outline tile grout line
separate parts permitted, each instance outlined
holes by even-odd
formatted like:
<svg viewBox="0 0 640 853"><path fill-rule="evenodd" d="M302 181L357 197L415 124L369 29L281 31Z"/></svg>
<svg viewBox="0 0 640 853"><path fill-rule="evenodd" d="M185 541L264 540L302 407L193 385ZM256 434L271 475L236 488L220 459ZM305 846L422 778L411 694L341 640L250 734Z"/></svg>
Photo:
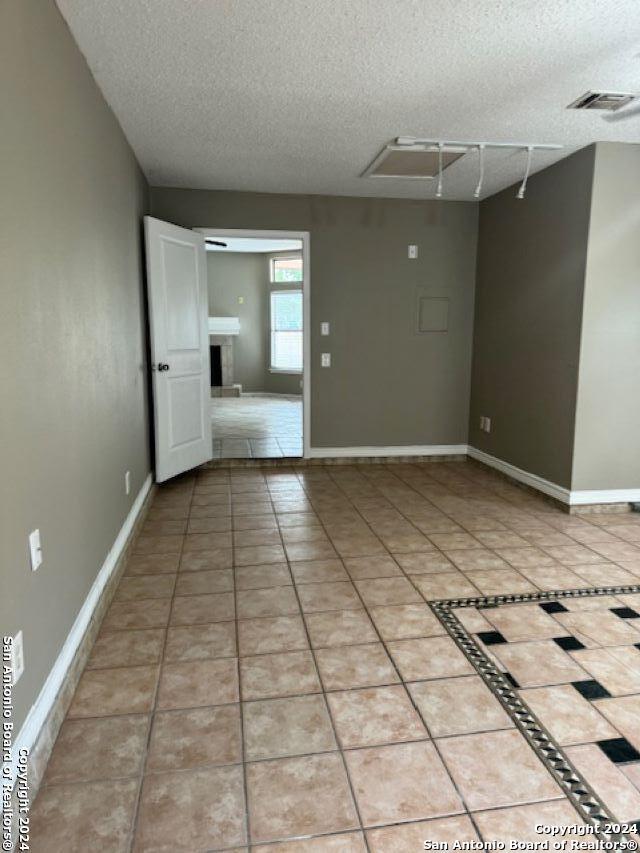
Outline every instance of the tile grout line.
<svg viewBox="0 0 640 853"><path fill-rule="evenodd" d="M165 627L164 636L153 699L150 710L145 751L143 757L141 772L129 838L129 850L132 852L138 830L138 826L142 796L142 791L146 774L151 738L154 726L161 680L164 667L166 648L168 639L171 616L177 583L177 572L168 617ZM187 519L190 515L190 509L192 504L195 485L195 478L193 478L190 493L189 507ZM186 532L182 537L182 541L178 559L178 570L184 551Z"/></svg>
<svg viewBox="0 0 640 853"><path fill-rule="evenodd" d="M457 783L453 778L445 762L435 738L432 735L430 728L427 723L404 679L375 621L372 617L367 605L353 579L351 581L366 613L387 655L399 678L405 693L418 716L425 728L429 741L433 746L452 785L458 796L466 814L481 840L483 837ZM400 570L404 573L403 567L399 566ZM387 548L388 555L393 558ZM361 515L357 507L356 511Z"/></svg>
<svg viewBox="0 0 640 853"><path fill-rule="evenodd" d="M242 769L245 810L244 815L244 826L247 848L251 845L251 834L246 755L244 723L244 713L243 690L240 663L240 651L238 617L238 595L235 560L235 540L233 496L231 488L229 488L229 497L231 513L231 558L233 581L234 603L234 622L236 653L236 673L238 688L238 702Z"/></svg>
<svg viewBox="0 0 640 853"><path fill-rule="evenodd" d="M309 651L312 658L317 679L320 686L324 704L332 727L334 739L336 743L351 795L360 830L366 850L371 851L365 831L359 804L356 796L352 779L349 770L330 706L328 702L324 682L321 676L315 652L312 643L298 591L291 569L291 565L285 547L284 551L290 573L292 577L294 592L298 606L300 618L306 635ZM275 505L272 500L272 505L277 519ZM282 542L281 530L278 523L278 528Z"/></svg>

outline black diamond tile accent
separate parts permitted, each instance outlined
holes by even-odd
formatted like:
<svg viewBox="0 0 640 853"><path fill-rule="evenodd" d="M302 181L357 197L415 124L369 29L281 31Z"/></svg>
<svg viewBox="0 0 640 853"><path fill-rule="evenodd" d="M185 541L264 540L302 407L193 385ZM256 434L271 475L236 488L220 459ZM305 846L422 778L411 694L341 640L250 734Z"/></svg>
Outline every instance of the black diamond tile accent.
<svg viewBox="0 0 640 853"><path fill-rule="evenodd" d="M519 688L520 687L519 683L516 680L510 673L505 671L503 674L506 680L515 688Z"/></svg>
<svg viewBox="0 0 640 853"><path fill-rule="evenodd" d="M573 636L568 636L566 637L560 637L554 638L554 641L558 646L566 651L577 651L585 648L584 644L583 644Z"/></svg>
<svg viewBox="0 0 640 853"><path fill-rule="evenodd" d="M617 607L613 608L610 608L611 612L623 619L636 619L640 618L640 613L636 612L636 611L629 607Z"/></svg>
<svg viewBox="0 0 640 853"><path fill-rule="evenodd" d="M479 639L487 646L506 643L507 641L501 633L497 631L485 631L483 632L479 632L478 635Z"/></svg>
<svg viewBox="0 0 640 853"><path fill-rule="evenodd" d="M640 760L640 754L626 738L614 738L612 739L598 741L597 744L601 749L613 763L625 763Z"/></svg>
<svg viewBox="0 0 640 853"><path fill-rule="evenodd" d="M549 613L569 612L567 608L559 602L544 602L539 604L540 608Z"/></svg>
<svg viewBox="0 0 640 853"><path fill-rule="evenodd" d="M584 698L591 700L606 698L610 698L611 694L596 680L582 680L584 681L573 682L572 685Z"/></svg>

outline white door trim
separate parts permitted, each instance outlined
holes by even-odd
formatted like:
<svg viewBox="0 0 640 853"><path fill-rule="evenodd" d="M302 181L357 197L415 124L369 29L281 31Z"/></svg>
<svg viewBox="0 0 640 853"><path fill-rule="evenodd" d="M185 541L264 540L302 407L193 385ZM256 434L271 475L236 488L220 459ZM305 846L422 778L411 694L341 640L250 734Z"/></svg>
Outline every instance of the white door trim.
<svg viewBox="0 0 640 853"><path fill-rule="evenodd" d="M193 230L201 233L206 237L227 237L269 239L298 239L302 241L303 270L303 284L303 454L304 458L310 458L311 418L311 305L310 231L273 230L267 229L238 229L207 227L194 227Z"/></svg>

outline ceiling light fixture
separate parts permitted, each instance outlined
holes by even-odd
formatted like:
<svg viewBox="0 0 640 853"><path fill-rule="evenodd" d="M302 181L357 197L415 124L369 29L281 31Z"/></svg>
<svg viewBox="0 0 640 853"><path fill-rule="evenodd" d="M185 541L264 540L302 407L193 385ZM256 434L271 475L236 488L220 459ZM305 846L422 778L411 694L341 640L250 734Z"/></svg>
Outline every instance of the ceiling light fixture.
<svg viewBox="0 0 640 853"><path fill-rule="evenodd" d="M523 199L525 194L528 179L531 167L533 151L533 147L528 145L527 152L527 157L525 171L524 176L516 197L519 199Z"/></svg>

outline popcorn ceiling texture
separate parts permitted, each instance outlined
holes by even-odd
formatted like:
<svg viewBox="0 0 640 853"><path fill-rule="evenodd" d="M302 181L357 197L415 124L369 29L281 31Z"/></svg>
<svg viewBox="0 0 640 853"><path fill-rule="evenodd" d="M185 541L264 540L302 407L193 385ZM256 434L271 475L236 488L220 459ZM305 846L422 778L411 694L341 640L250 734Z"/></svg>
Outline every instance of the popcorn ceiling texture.
<svg viewBox="0 0 640 853"><path fill-rule="evenodd" d="M639 64L636 32L640 11L635 0L516 3L500 0L485 4L462 0L454 4L438 0L397 0L392 4L358 0L228 0L186 3L182 0L58 0L59 6L152 184L166 186L361 196L434 197L435 182L360 179L359 175L387 142L400 134L433 138L564 144L563 151L534 154L534 171L596 140L637 142L636 122L601 113L568 111L565 106L591 87L635 91ZM525 156L517 151L487 152L484 198L522 178ZM477 158L472 152L445 172L444 199L472 199L477 175Z"/></svg>

